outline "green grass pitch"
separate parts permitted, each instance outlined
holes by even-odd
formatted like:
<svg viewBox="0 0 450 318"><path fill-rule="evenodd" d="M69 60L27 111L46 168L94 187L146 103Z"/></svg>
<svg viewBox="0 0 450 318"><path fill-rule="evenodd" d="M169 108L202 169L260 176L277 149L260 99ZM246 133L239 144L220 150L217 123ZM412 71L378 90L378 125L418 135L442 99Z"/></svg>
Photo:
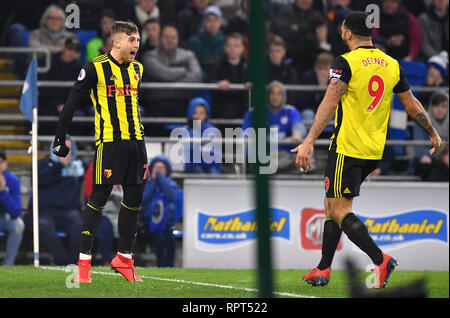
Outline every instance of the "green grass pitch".
<svg viewBox="0 0 450 318"><path fill-rule="evenodd" d="M252 270L225 270L170 268L166 269L156 268L137 268L137 274L143 278L144 283L129 283L123 277L106 267L92 267L93 284L81 284L78 289L73 282L74 273L65 271L65 267L51 267L35 268L31 266L13 266L0 268L0 297L5 298L246 298L257 297L256 286L256 272ZM300 276L307 271L293 270L274 270L274 297L303 297L342 298L349 297L349 287L346 272L337 270L333 271L329 285L325 287L313 287L300 280ZM421 278L426 279L426 291L428 297L437 298L449 298L449 272L407 271L394 271L389 280L388 289L406 285ZM360 272L360 279L364 279L365 272Z"/></svg>

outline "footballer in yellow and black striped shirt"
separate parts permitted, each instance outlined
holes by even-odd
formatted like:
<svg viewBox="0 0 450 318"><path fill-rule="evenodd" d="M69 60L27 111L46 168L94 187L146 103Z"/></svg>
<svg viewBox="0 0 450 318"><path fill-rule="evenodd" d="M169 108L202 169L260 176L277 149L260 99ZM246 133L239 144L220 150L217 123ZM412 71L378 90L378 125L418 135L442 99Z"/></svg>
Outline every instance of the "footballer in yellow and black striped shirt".
<svg viewBox="0 0 450 318"><path fill-rule="evenodd" d="M80 260L90 259L92 245L100 220L101 212L107 202L113 186L117 184L122 185L124 195L119 216L119 253L128 257L131 253L131 246L136 229L137 212L140 208L143 191L147 177L148 162L144 140L144 130L141 121L138 103L138 90L143 74L143 65L134 59L139 48L140 38L138 28L131 22L116 21L112 27L111 36L113 43L111 51L97 57L83 67L73 88L70 93L59 119L53 150L56 155L63 157L68 156L68 150L65 144L65 137L76 107L80 104L89 96L95 110L95 138L96 150L94 158L93 183L92 192L83 215L83 222L81 234L81 247ZM79 267L80 273L84 273L80 279L89 283L90 279L85 267ZM132 275L127 272L122 273L128 280L139 280L132 267ZM122 266L131 268L132 264ZM113 260L111 264L119 262Z"/></svg>
<svg viewBox="0 0 450 318"><path fill-rule="evenodd" d="M316 271L305 275L304 279L309 282L326 281L317 277L321 275L328 281L332 258L342 232L368 255L377 267L376 271L379 279L375 286L384 287L390 272L395 265L394 260L379 249L370 237L364 224L351 212L353 198L359 195L360 185L364 180L377 166L383 154L386 140L392 93L397 95L411 118L429 134L433 147L430 151L431 155L439 149L441 140L431 123L426 112L421 104L412 94L398 61L373 46L371 36L373 30L371 18L366 12L351 12L345 19L341 28L343 41L349 47L349 52L336 58L330 70L330 81L325 95L318 109L312 126L304 142L291 152L297 152L296 165L308 172L311 168L311 159L313 154L315 141L335 114L335 128L330 146L325 176L325 207L327 214L323 235L322 258Z"/></svg>

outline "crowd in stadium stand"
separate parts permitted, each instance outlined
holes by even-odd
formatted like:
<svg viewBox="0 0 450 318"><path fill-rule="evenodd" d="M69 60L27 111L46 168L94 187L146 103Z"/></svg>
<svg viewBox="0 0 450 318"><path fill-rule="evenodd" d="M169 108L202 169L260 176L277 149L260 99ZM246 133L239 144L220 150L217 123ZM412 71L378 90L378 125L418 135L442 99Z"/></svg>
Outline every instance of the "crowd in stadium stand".
<svg viewBox="0 0 450 318"><path fill-rule="evenodd" d="M12 45L23 44L24 33L31 32L28 36L27 44L31 47L45 46L53 50L59 51L66 38L80 31L96 31L96 36L90 39L83 38L83 59L88 60L105 51L104 45L108 46L107 39L112 22L116 19L130 20L138 25L142 36L141 51L151 50L158 46L158 39L154 37L147 43L152 28L146 26L150 22L157 23L161 26L172 24L176 26L179 34L179 45L194 52L202 68L204 81L209 81L224 51L226 33L241 33L247 46L246 34L248 30L248 1L242 0L215 1L211 0L173 1L140 0L92 1L74 1L79 5L81 21L80 29L70 31L64 27L65 12L62 8L73 1L56 0L34 1L19 0L9 4L11 8L6 7L3 11L11 13L8 25L3 25L3 32L9 31L8 41ZM437 0L429 1L401 1L397 0L367 1L333 0L326 1L309 0L266 0L271 19L267 26L269 40L278 35L286 44L286 58L289 59L298 75L310 70L320 52L330 52L335 56L347 51L340 39L340 25L347 13L352 10L364 8L363 2L381 4L380 29L375 29L374 34L383 38L387 53L395 58L403 60L425 60L444 51L448 51L448 1ZM35 15L40 12L42 13L38 22ZM24 7L35 9L23 11ZM227 19L222 13L227 10ZM429 7L424 6L431 1Z"/></svg>
<svg viewBox="0 0 450 318"><path fill-rule="evenodd" d="M229 90L230 84L245 84L249 89L249 0L17 0L0 2L0 46L49 48L53 54L49 72L39 74L39 80L75 81L84 63L110 50L112 46L110 31L114 20L130 20L138 26L141 36L141 43L137 58L144 66L143 82L180 83L218 83L218 91L157 89L140 91L141 113L146 117L183 117L189 123L184 126L192 137L193 119L201 120L201 131L211 128L210 119L243 119L242 129L250 127L249 96L247 92ZM297 143L304 137L324 95L323 91L288 91L284 84L327 85L330 67L335 57L348 51L341 39L340 25L351 10L365 10L370 3L380 7L380 27L375 29L373 35L374 45L400 61L412 86L448 88L448 73L449 29L448 0L265 0L267 12L267 67L269 126L279 128L279 140ZM76 224L81 224L80 204L77 192L84 178L85 198L89 197L93 168L76 157L76 144L68 138L72 151L70 158L57 158L52 154L39 162L39 200L41 207L40 224L42 244L50 251L56 264L70 263L77 257L79 235ZM175 223L178 189L171 178L172 166L167 158L158 155L150 164L149 179L144 195L141 235L150 236L155 244L158 266L173 266L175 246L172 228ZM415 93L427 110L434 126L447 145L434 157L429 156L427 147L415 147L413 156L404 165L407 173L428 181L448 181L449 153L448 143L449 129L448 93L444 91ZM4 187L19 190L18 179L7 170L6 152L0 149L0 230L11 233L3 265L13 264L22 236L24 225L21 221L19 208L13 208L21 201L5 195ZM98 235L98 243L103 264L110 260L113 238L117 236L117 213L121 195L119 188L108 202ZM58 116L71 89L41 87L39 91L39 114ZM372 175L388 174L394 167L396 158L404 149L386 147L383 159ZM279 172L296 172L289 145L279 145ZM221 166L202 162L198 164L185 164L185 171L196 173L221 173ZM80 10L80 28L66 28L67 6L75 2ZM174 126L146 125L146 135L166 137ZM72 123L71 135L92 135L93 126L83 123ZM18 75L23 77L29 60L17 54L14 58ZM93 116L93 110L88 99L80 106L74 116ZM426 140L424 133L415 125L404 139ZM56 123L40 123L40 134L54 135ZM61 246L56 229L63 230L67 236L67 246ZM25 219L25 224L31 229L31 212ZM387 138L396 138L397 131L391 129ZM331 126L325 129L324 134L330 134ZM60 194L55 202L54 189ZM61 217L61 209L68 211Z"/></svg>
<svg viewBox="0 0 450 318"><path fill-rule="evenodd" d="M195 90L141 90L141 109L144 117L185 117L191 98L201 97L206 100L210 109L207 116L212 119L243 119L250 102L248 92L229 90L229 84L245 84L250 87L248 75L249 67L249 0L99 0L95 1L41 0L19 0L3 3L0 36L4 43L11 46L47 47L54 52L50 72L38 75L41 80L73 81L84 63L101 54L109 51L112 45L110 31L113 20L129 20L137 25L141 34L141 46L137 58L144 66L143 82L180 83L218 83L220 90L215 91ZM374 45L400 61L408 77L411 69L419 83L411 82L412 86L435 87L448 87L448 69L449 31L448 0L377 0L373 1L331 0L265 0L267 12L266 34L267 38L267 82L278 81L285 84L326 85L333 58L348 51L340 37L340 27L346 15L353 10L366 10L368 5L375 4L380 8L379 27L374 29L373 38ZM306 128L313 119L324 91L293 91L287 90L286 103L296 108ZM40 88L39 115L58 115L62 109L69 90L65 88ZM64 22L69 13L64 10L70 3L76 3L80 10L80 28L67 29ZM167 136L174 125L145 125L149 136ZM77 135L92 135L92 130L88 124L73 124L70 133ZM93 116L90 100L86 100L86 105L81 105L75 115ZM389 131L392 139L415 139L412 129L408 133ZM40 126L40 133L52 135L55 123L46 123ZM415 93L427 109L432 93ZM386 167L390 167L391 158L403 152L395 147L392 156L386 155ZM17 56L18 63L26 66L26 61ZM389 168L374 173L387 173ZM324 133L329 133L333 127L328 127Z"/></svg>

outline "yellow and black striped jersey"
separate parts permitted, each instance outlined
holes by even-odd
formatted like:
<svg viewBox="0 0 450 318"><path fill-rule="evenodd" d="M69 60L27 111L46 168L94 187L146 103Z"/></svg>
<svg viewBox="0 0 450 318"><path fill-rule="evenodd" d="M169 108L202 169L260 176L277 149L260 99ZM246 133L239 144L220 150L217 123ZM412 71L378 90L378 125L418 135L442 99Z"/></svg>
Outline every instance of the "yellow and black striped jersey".
<svg viewBox="0 0 450 318"><path fill-rule="evenodd" d="M105 142L109 142L123 140L143 140L144 132L138 105L138 90L141 80L143 72L143 65L135 60L125 64L118 63L109 52L95 58L84 66L80 73L74 89L83 94L89 94L95 110L95 137L96 145Z"/></svg>
<svg viewBox="0 0 450 318"><path fill-rule="evenodd" d="M385 145L393 93L399 93L409 90L409 86L405 78L402 68L396 60L373 46L359 47L336 58L330 70L330 81L336 79L344 81L348 86L340 101L335 113L335 129L330 148L335 147L337 153L347 156L361 159L378 160L382 158Z"/></svg>

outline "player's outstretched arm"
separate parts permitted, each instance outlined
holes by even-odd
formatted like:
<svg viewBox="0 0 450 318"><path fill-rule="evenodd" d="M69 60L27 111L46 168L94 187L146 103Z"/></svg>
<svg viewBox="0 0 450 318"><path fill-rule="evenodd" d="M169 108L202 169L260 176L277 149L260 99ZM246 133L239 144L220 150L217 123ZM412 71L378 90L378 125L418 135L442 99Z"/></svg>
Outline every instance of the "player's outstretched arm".
<svg viewBox="0 0 450 318"><path fill-rule="evenodd" d="M93 62L87 62L81 71L74 86L70 92L67 100L62 111L58 122L56 134L52 151L58 156L62 157L66 157L69 151L65 144L65 138L77 106L85 102L85 97L96 84L98 79Z"/></svg>
<svg viewBox="0 0 450 318"><path fill-rule="evenodd" d="M57 127L57 130L52 150L55 155L62 157L66 157L69 151L65 143L65 139L69 126L71 122L77 105L83 102L83 94L74 89L72 89L60 115Z"/></svg>
<svg viewBox="0 0 450 318"><path fill-rule="evenodd" d="M413 121L427 133L434 147L430 151L430 156L437 152L440 148L442 142L440 137L433 126L426 111L425 110L422 105L413 94L411 90L409 90L404 92L396 94L402 103L406 111Z"/></svg>
<svg viewBox="0 0 450 318"><path fill-rule="evenodd" d="M315 142L332 118L336 110L338 104L342 96L345 92L347 88L347 84L345 82L338 79L332 79L329 84L325 95L321 103L318 108L313 124L304 142L290 152L297 152L296 164L298 168L303 168L307 172L312 169L311 160L313 154Z"/></svg>

